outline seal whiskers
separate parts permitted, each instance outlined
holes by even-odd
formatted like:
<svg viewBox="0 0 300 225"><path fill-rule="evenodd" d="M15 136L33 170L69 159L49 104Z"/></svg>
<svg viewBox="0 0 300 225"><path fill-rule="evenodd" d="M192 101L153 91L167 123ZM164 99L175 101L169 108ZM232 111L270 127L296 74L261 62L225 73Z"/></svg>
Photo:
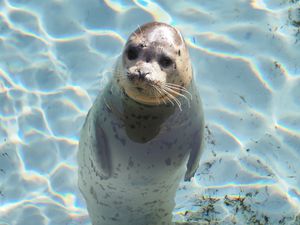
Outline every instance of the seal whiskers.
<svg viewBox="0 0 300 225"><path fill-rule="evenodd" d="M165 83L165 86L171 87L173 89L179 90L184 92L188 94L190 96L190 100L192 100L192 94L184 87L183 86L170 83Z"/></svg>
<svg viewBox="0 0 300 225"><path fill-rule="evenodd" d="M180 93L177 91L172 89L171 87L166 86L163 88L167 91L169 91L186 99L188 103L188 107L190 107L190 99L188 99L185 95Z"/></svg>
<svg viewBox="0 0 300 225"><path fill-rule="evenodd" d="M163 92L163 91L160 86L156 86L154 85L156 89L159 93L161 98L164 102L166 104L165 100L164 99L165 96L169 102L174 106L175 105L171 98L166 94L161 93Z"/></svg>
<svg viewBox="0 0 300 225"><path fill-rule="evenodd" d="M171 100L174 100L170 98L168 94L163 91L160 86L156 86L156 88L160 94L162 99L165 97L165 99L166 97L168 101L174 106L176 104Z"/></svg>
<svg viewBox="0 0 300 225"><path fill-rule="evenodd" d="M157 91L153 93L155 94L153 95L157 96L155 97L158 98L159 101L163 101L164 104L167 104L163 97L163 95L159 89L159 88L152 84L151 86Z"/></svg>
<svg viewBox="0 0 300 225"><path fill-rule="evenodd" d="M178 106L180 110L181 111L182 111L181 104L181 103L175 96L168 92L169 91L164 88L160 89L175 102Z"/></svg>

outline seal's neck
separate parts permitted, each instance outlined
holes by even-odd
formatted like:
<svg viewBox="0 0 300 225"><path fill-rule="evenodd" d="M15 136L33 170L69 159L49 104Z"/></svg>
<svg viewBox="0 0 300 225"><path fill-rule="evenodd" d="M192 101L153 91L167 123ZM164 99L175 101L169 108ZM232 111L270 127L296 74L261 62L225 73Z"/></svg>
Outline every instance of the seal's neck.
<svg viewBox="0 0 300 225"><path fill-rule="evenodd" d="M129 138L135 142L142 143L148 142L154 138L158 135L166 120L178 110L175 105L170 104L166 104L154 105L143 104L134 100L127 95L117 84L112 81L107 87L108 88L105 92L104 99L111 109L111 111L117 118L125 127L126 132Z"/></svg>
<svg viewBox="0 0 300 225"><path fill-rule="evenodd" d="M170 117L183 118L184 115L189 114L190 110L194 103L194 99L189 103L183 98L178 99L181 103L182 110L175 104L168 103L164 103L159 105L150 105L141 103L136 101L127 95L123 89L112 79L111 83L107 87L104 97L105 103L110 107L111 111L115 116L118 121L124 126L127 136L133 141L139 143L145 143L150 141L156 137L160 133L168 127L168 118ZM193 89L193 85L189 87ZM192 91L191 89L188 91Z"/></svg>

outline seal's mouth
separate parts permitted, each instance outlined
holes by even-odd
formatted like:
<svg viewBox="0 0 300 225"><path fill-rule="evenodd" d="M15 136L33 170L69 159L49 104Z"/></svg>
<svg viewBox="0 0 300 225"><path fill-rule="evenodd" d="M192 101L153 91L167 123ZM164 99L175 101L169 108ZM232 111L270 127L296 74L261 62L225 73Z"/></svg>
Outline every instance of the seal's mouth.
<svg viewBox="0 0 300 225"><path fill-rule="evenodd" d="M139 72L137 73L131 73L127 72L127 78L130 84L131 84L131 88L135 90L140 93L143 92L147 92L147 89L148 91L150 87L154 85L155 81L152 80L150 72L144 73Z"/></svg>
<svg viewBox="0 0 300 225"><path fill-rule="evenodd" d="M149 80L150 82L149 77L150 76L146 76L150 74L150 72L142 72L138 70L138 72L137 73L133 73L127 72L127 77L130 81L134 81L136 80L141 81L145 81Z"/></svg>
<svg viewBox="0 0 300 225"><path fill-rule="evenodd" d="M136 87L136 90L140 92L141 92L145 89L144 88L140 87Z"/></svg>
<svg viewBox="0 0 300 225"><path fill-rule="evenodd" d="M132 98L139 102L152 105L156 105L160 103L157 91L158 85L161 82L156 81L151 77L151 73L149 72L144 73L138 72L133 73L127 72L127 84L124 89L127 95Z"/></svg>

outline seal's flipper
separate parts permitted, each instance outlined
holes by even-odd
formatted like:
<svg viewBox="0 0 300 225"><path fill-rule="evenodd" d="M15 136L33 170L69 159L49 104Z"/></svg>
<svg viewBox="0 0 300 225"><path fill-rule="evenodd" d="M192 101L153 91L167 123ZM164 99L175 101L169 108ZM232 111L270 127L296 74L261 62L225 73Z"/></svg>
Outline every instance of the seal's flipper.
<svg viewBox="0 0 300 225"><path fill-rule="evenodd" d="M191 179L195 174L197 169L198 169L200 157L202 153L203 147L203 140L202 135L203 131L201 129L196 132L195 133L193 138L194 142L191 145L191 151L189 157L189 159L187 165L187 170L185 174L184 181L190 181Z"/></svg>
<svg viewBox="0 0 300 225"><path fill-rule="evenodd" d="M111 175L111 165L110 152L107 144L107 140L104 132L100 124L96 123L94 128L95 130L95 136L92 150L92 154L94 154L94 160L97 165L97 167L100 171L100 176L105 179L109 178Z"/></svg>
<svg viewBox="0 0 300 225"><path fill-rule="evenodd" d="M97 174L101 179L108 179L111 175L112 172L111 165L110 151L105 133L99 122L94 120L92 114L96 112L91 109L88 113L87 117L82 130L81 135L79 147L83 151L86 156L89 155L85 160L87 160L86 164L90 165Z"/></svg>

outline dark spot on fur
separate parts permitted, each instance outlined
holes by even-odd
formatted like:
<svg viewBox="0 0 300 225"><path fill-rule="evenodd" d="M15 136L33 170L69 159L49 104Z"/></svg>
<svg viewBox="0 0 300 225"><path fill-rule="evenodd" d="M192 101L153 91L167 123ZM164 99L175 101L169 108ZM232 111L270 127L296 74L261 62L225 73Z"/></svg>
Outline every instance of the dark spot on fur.
<svg viewBox="0 0 300 225"><path fill-rule="evenodd" d="M134 163L131 156L129 159L129 160L127 169L132 168L134 165Z"/></svg>
<svg viewBox="0 0 300 225"><path fill-rule="evenodd" d="M117 171L121 172L121 164L119 163L116 169Z"/></svg>
<svg viewBox="0 0 300 225"><path fill-rule="evenodd" d="M143 204L145 205L151 205L157 203L157 201L155 200L151 202L147 202Z"/></svg>
<svg viewBox="0 0 300 225"><path fill-rule="evenodd" d="M162 141L162 143L161 141L162 145L166 146L168 150L169 149L172 147L173 143L174 142L168 141Z"/></svg>
<svg viewBox="0 0 300 225"><path fill-rule="evenodd" d="M122 205L124 203L121 201L114 201L113 203L116 205ZM119 217L119 214L118 215Z"/></svg>
<svg viewBox="0 0 300 225"><path fill-rule="evenodd" d="M135 125L131 125L129 126L133 129L135 129Z"/></svg>
<svg viewBox="0 0 300 225"><path fill-rule="evenodd" d="M169 158L168 157L165 161L166 165L169 165L167 166L171 165L171 159Z"/></svg>
<svg viewBox="0 0 300 225"><path fill-rule="evenodd" d="M178 53L179 57L181 55L181 51L179 49Z"/></svg>
<svg viewBox="0 0 300 225"><path fill-rule="evenodd" d="M116 127L114 125L112 128L114 132L115 134L116 132Z"/></svg>
<svg viewBox="0 0 300 225"><path fill-rule="evenodd" d="M105 189L102 184L99 184L100 188L104 191L105 191Z"/></svg>
<svg viewBox="0 0 300 225"><path fill-rule="evenodd" d="M117 133L116 135L115 133L114 137L121 142L124 147L126 144L126 140L124 138L120 138Z"/></svg>

